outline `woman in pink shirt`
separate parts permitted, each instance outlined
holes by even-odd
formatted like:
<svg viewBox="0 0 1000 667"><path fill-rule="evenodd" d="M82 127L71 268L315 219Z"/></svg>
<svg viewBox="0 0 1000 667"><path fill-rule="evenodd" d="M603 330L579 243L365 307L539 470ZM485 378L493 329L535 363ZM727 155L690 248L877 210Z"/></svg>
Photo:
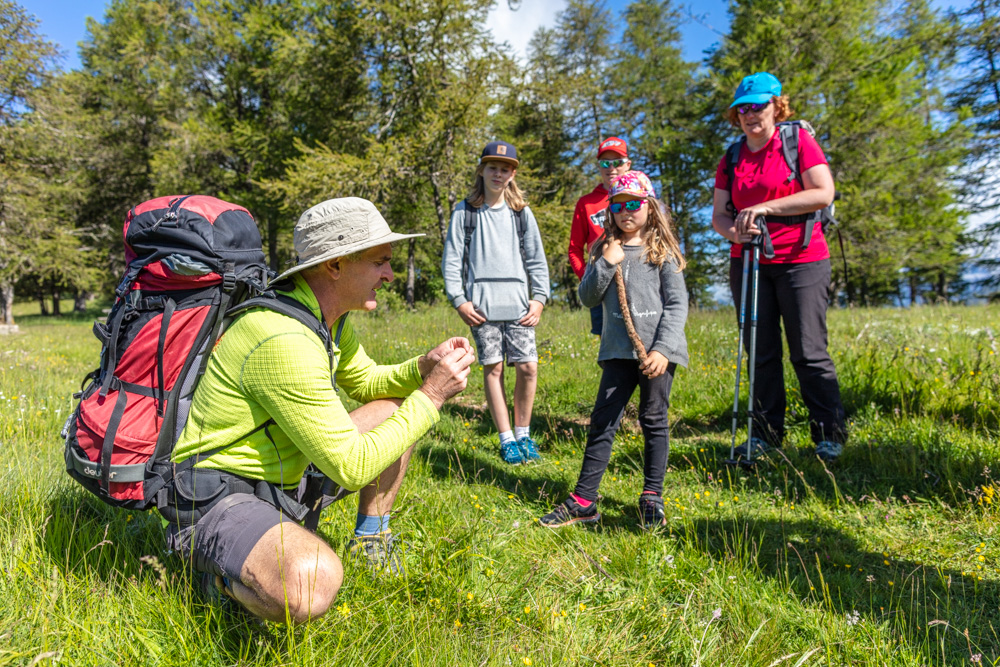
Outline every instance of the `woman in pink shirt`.
<svg viewBox="0 0 1000 667"><path fill-rule="evenodd" d="M739 303L742 274L742 246L761 233L755 221L763 215L776 253L772 259L762 257L759 277L754 430L764 438L754 437L751 445L759 450L781 445L784 438L785 395L781 331L783 322L790 356L809 415L810 428L817 456L830 462L840 455L846 436L845 415L835 368L827 350L826 310L831 296L830 254L820 220L813 214L833 202L834 182L823 151L808 131L797 126L799 178L795 177L783 154L779 124L792 114L787 96L783 96L780 82L772 74L761 72L744 77L727 112L728 120L745 135L738 141L738 157L730 169L724 155L716 172L712 220L715 231L733 243L730 255L730 285L735 303Z"/></svg>

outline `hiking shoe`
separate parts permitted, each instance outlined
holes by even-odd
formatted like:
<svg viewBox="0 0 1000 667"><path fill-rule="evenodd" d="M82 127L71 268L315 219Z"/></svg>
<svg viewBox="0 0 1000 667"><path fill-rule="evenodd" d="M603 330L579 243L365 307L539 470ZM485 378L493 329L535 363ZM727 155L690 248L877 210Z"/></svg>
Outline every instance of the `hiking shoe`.
<svg viewBox="0 0 1000 667"><path fill-rule="evenodd" d="M520 439L516 443L521 452L524 462L539 460L541 457L535 441L529 436L525 436Z"/></svg>
<svg viewBox="0 0 1000 667"><path fill-rule="evenodd" d="M385 531L376 535L352 537L347 544L347 559L357 564L367 566L374 576L383 573L400 576L404 571L404 567L397 548L397 543L403 543L390 531Z"/></svg>
<svg viewBox="0 0 1000 667"><path fill-rule="evenodd" d="M825 462L831 462L836 460L841 455L843 447L841 443L823 440L816 444L815 455Z"/></svg>
<svg viewBox="0 0 1000 667"><path fill-rule="evenodd" d="M599 521L601 516L597 510L596 501L588 508L584 508L571 497L558 505L549 513L539 519L540 525L552 528L562 527L576 523L593 523Z"/></svg>
<svg viewBox="0 0 1000 667"><path fill-rule="evenodd" d="M764 440L756 437L750 438L750 445L753 456L758 456L768 452L773 448ZM748 451L747 446L747 441L745 441L737 447L736 454L746 456Z"/></svg>
<svg viewBox="0 0 1000 667"><path fill-rule="evenodd" d="M640 520L642 528L647 530L659 527L665 526L666 524L663 498L660 495L652 493L644 493L640 495L638 503Z"/></svg>
<svg viewBox="0 0 1000 667"><path fill-rule="evenodd" d="M526 460L517 441L511 440L501 444L501 456L505 462L514 465L522 464Z"/></svg>

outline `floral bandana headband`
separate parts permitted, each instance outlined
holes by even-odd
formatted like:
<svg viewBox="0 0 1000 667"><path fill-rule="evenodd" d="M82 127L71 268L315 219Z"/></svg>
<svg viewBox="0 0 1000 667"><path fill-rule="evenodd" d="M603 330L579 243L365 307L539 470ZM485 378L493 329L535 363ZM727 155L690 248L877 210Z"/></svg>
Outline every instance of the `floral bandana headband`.
<svg viewBox="0 0 1000 667"><path fill-rule="evenodd" d="M653 186L647 175L640 171L633 170L611 179L611 188L608 196L609 200L618 195L622 194L645 198L646 197L655 198L656 194Z"/></svg>

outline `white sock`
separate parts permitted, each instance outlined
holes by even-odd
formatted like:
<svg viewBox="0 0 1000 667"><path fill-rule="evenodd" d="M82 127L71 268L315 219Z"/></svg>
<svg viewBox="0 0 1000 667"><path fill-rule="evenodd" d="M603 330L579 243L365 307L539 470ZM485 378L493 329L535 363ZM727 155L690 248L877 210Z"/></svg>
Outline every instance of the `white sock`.
<svg viewBox="0 0 1000 667"><path fill-rule="evenodd" d="M514 426L514 438L517 440L530 436L530 426Z"/></svg>
<svg viewBox="0 0 1000 667"><path fill-rule="evenodd" d="M514 431L509 430L499 433L500 442L501 446L508 442L512 442L516 440L515 439L513 432Z"/></svg>

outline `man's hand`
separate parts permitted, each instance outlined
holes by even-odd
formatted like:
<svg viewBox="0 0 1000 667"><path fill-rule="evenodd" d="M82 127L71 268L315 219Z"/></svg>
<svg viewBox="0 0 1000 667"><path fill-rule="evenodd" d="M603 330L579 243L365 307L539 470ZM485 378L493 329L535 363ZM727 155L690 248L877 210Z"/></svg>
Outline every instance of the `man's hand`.
<svg viewBox="0 0 1000 667"><path fill-rule="evenodd" d="M647 354L646 361L640 365L640 369L648 378L653 379L663 374L666 370L668 366L668 360L664 355L657 351L653 351Z"/></svg>
<svg viewBox="0 0 1000 667"><path fill-rule="evenodd" d="M475 358L470 349L456 348L444 355L434 366L426 378L420 389L431 401L439 411L446 401L466 388L468 376Z"/></svg>
<svg viewBox="0 0 1000 667"><path fill-rule="evenodd" d="M612 265L616 265L622 262L625 256L620 239L609 239L603 248L602 255L605 260Z"/></svg>
<svg viewBox="0 0 1000 667"><path fill-rule="evenodd" d="M426 378L440 360L450 352L457 349L462 349L472 353L472 349L468 340L463 337L453 337L440 344L418 359L418 367L422 378Z"/></svg>
<svg viewBox="0 0 1000 667"><path fill-rule="evenodd" d="M481 315L475 308L471 301L467 301L457 308L458 313L464 322L471 327L473 326L477 326L486 322L486 318Z"/></svg>
<svg viewBox="0 0 1000 667"><path fill-rule="evenodd" d="M519 320L519 324L523 326L536 326L540 320L540 316L544 307L544 306L541 302L534 300L530 300L528 313L524 317Z"/></svg>

